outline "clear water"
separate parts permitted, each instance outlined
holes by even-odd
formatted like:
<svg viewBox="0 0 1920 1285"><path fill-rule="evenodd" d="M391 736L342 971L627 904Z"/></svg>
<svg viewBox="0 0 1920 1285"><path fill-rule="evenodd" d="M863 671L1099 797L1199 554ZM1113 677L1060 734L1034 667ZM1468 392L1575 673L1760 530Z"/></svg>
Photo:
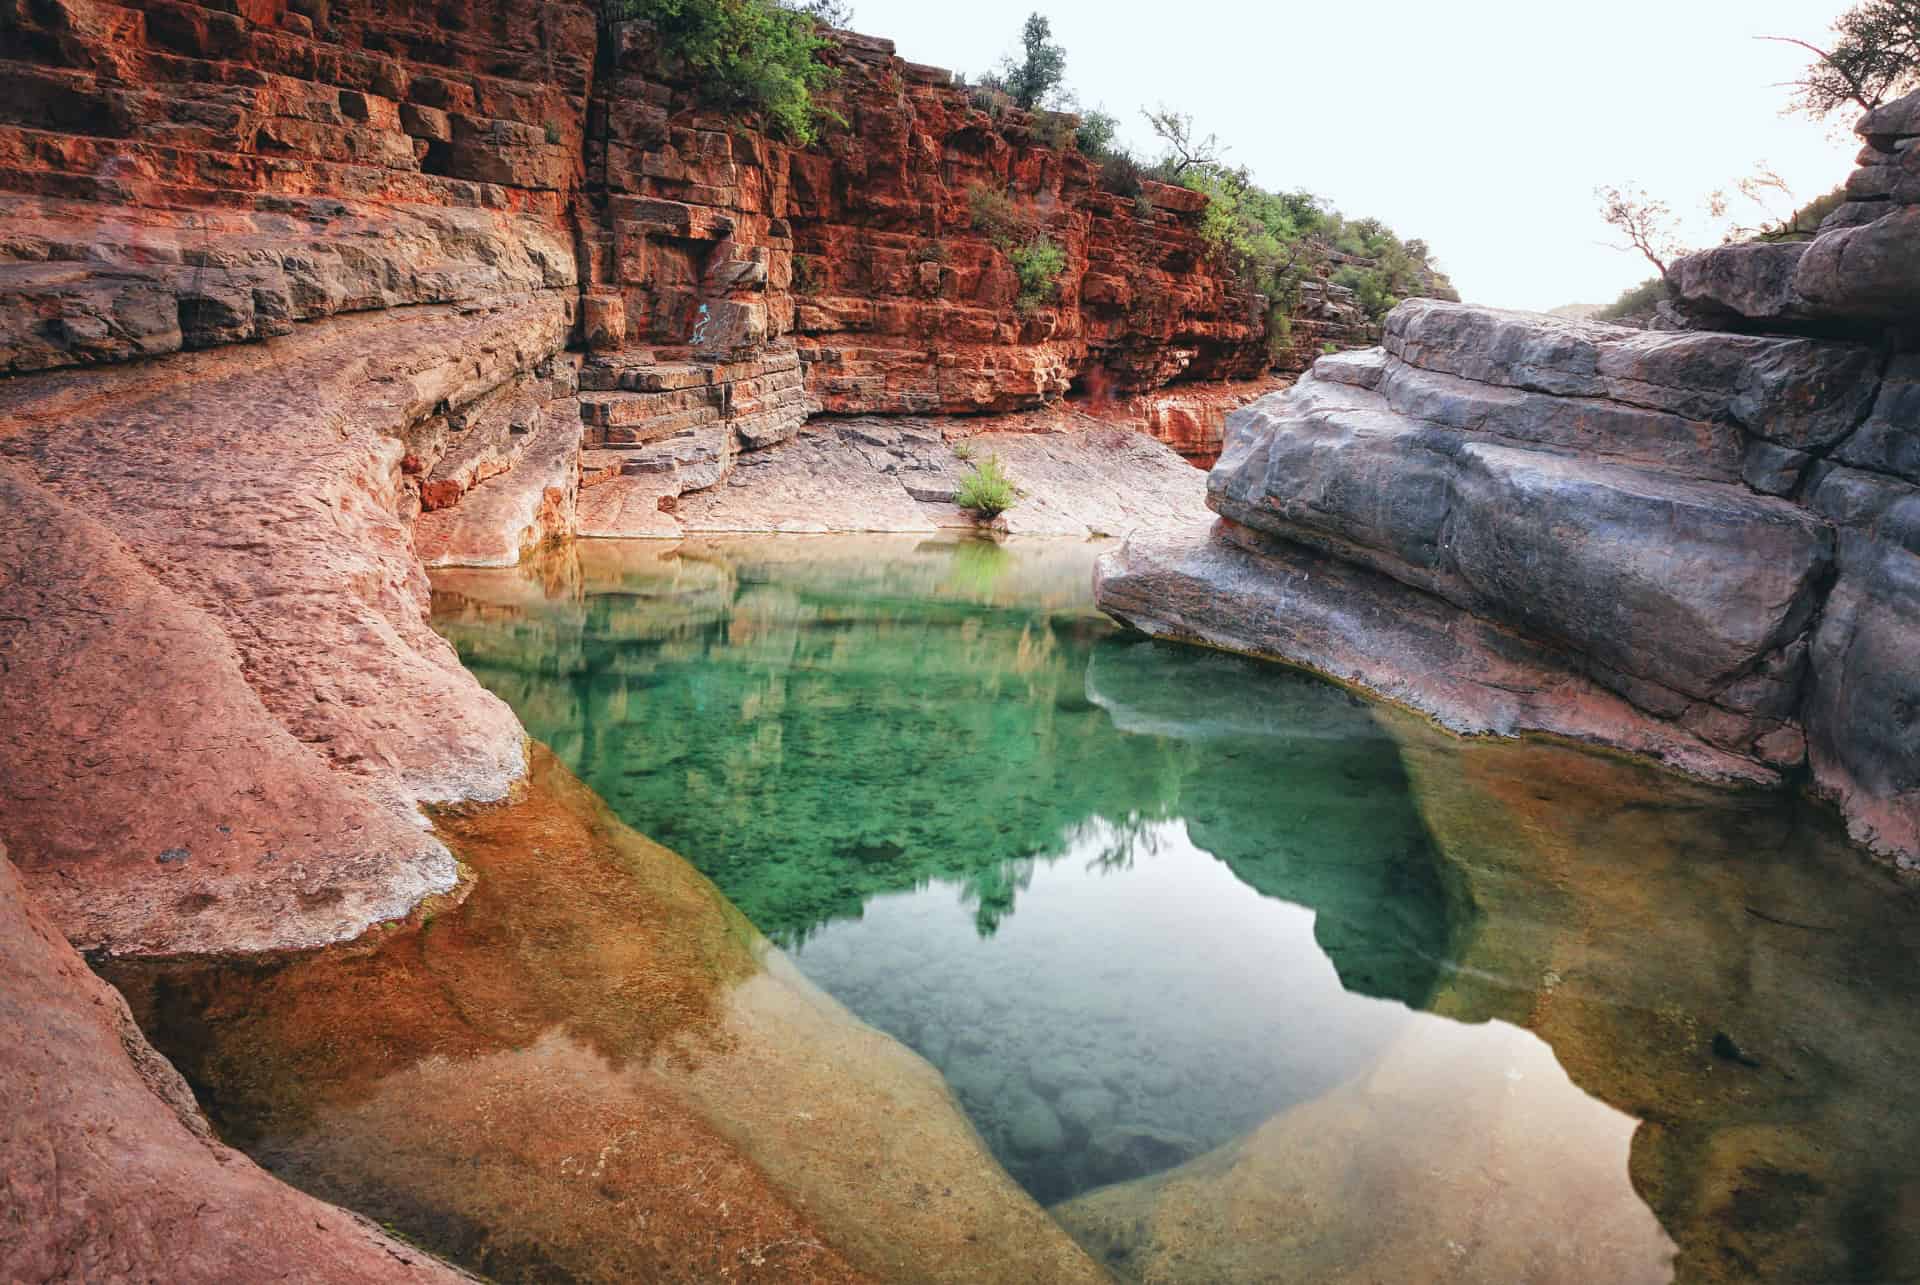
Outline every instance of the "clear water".
<svg viewBox="0 0 1920 1285"><path fill-rule="evenodd" d="M1089 549L1070 545L1037 568L999 546L953 543L822 546L797 564L784 546L715 561L628 562L593 594L504 620L443 587L437 620L468 666L631 825L688 857L822 988L938 1066L1005 1167L1044 1204L1171 1167L1241 1135L1284 1108L1321 1095L1376 1058L1429 996L1463 907L1448 902L1394 742L1357 698L1306 677L1247 661L1123 637L1088 609Z"/></svg>
<svg viewBox="0 0 1920 1285"><path fill-rule="evenodd" d="M1784 794L1725 793L1618 759L1542 742L1466 742L1300 674L1122 635L1090 607L1091 545L765 537L680 545L583 544L511 571L437 574L434 619L469 666L546 744L515 801L441 813L435 829L476 875L470 895L421 926L354 949L268 964L106 967L226 1137L282 1178L499 1280L814 1280L877 1279L1142 1281L1877 1282L1920 1279L1920 915L1915 886L1864 860L1823 810ZM924 1064L822 1000L794 970L924 1057Z"/></svg>
<svg viewBox="0 0 1920 1285"><path fill-rule="evenodd" d="M1867 865L1821 811L1782 795L1728 794L1566 746L1462 743L1307 676L1120 634L1090 608L1088 546L788 538L659 546L585 545L533 573L451 573L436 577L436 621L467 665L629 823L691 859L822 988L938 1066L1000 1162L1120 1278L1147 1280L1368 1279L1883 1280L1920 1274L1920 1118L1907 1088L1920 1047L1920 924L1912 888Z"/></svg>

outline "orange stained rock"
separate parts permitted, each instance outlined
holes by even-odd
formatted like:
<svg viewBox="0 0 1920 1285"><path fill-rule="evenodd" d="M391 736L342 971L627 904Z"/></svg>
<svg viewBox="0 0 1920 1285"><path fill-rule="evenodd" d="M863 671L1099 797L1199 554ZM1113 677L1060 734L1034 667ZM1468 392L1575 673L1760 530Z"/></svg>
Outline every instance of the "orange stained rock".
<svg viewBox="0 0 1920 1285"><path fill-rule="evenodd" d="M115 974L193 1082L223 1106L223 1125L282 1177L340 1204L376 1211L413 1238L492 1276L548 1269L595 1280L1099 1280L1099 1272L994 1163L931 1067L809 985L683 860L628 830L542 747L534 747L529 782L508 805L475 805L441 812L437 831L476 875L467 902L365 952L332 952L267 969L123 969Z"/></svg>

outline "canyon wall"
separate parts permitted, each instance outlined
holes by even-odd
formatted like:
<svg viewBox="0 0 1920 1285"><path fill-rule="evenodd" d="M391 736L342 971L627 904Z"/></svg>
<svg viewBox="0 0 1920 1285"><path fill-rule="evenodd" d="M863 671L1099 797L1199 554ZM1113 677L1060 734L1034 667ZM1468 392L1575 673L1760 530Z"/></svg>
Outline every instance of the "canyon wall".
<svg viewBox="0 0 1920 1285"><path fill-rule="evenodd" d="M815 411L992 412L1040 406L1073 389L1110 394L1126 423L1162 422L1197 456L1213 448L1199 422L1238 393L1153 402L1167 381L1265 370L1261 308L1200 253L1197 197L1167 188L1153 209L1100 192L1087 162L1036 141L1042 120L977 111L945 75L895 60L884 43L844 37L833 104L849 123L818 149L795 149L699 107L687 86L654 79L643 28L601 29L586 4L391 0L0 0L0 732L0 957L20 1037L7 1057L0 1274L217 1279L329 1269L329 1279L450 1278L436 1264L341 1212L296 1195L215 1142L179 1083L73 952L122 965L249 958L267 970L323 947L401 942L472 893L473 865L422 807L504 799L525 786L525 732L427 627L424 561L510 563L537 542L583 530L671 534L673 502L727 479L737 461L789 441ZM956 1214L924 1211L888 1223L887 1264L930 1262L943 1235L1029 1248L1093 1273L985 1155L943 1090L917 1064L929 1148L886 1182L987 1193ZM1068 251L1057 291L1023 312L1004 251L970 223L972 189L992 189ZM771 1209L823 1169L808 1139L770 1160L714 1140ZM866 1119L894 1118L868 1096L878 1061L912 1062L891 1046L861 1051L839 1080ZM800 996L818 1016L799 1049L845 1045L856 1023L819 997ZM1147 474L1198 482L1170 450L1138 437ZM836 1246L869 1233L852 1213L820 1229ZM741 1037L748 1059L780 1042L761 1029ZM688 871L712 931L720 900ZM632 1109L652 1112L667 1091L641 1087ZM871 1205L858 1174L845 1209Z"/></svg>
<svg viewBox="0 0 1920 1285"><path fill-rule="evenodd" d="M809 390L827 412L930 414L1030 408L1086 384L1128 394L1184 378L1248 377L1265 370L1263 305L1210 257L1199 230L1203 195L1151 182L1140 201L1102 188L1098 167L1070 145L1074 118L982 105L946 71L903 62L887 41L840 33L826 55L838 75L820 101L845 127L828 125L814 148L793 148L700 109L696 85L660 81L662 60L644 23L625 23L613 34L612 68L597 92L587 162L596 223L589 235L589 330L596 349L660 347L726 355L790 339L807 367ZM1008 245L1042 235L1066 251L1066 266L1051 290L1024 308Z"/></svg>
<svg viewBox="0 0 1920 1285"><path fill-rule="evenodd" d="M699 85L677 75L644 22L615 24L588 125L585 196L578 209L585 290L580 408L587 425L577 530L598 536L679 535L683 496L719 492L741 456L780 448L814 415L977 416L1032 410L1082 392L1129 426L1159 431L1190 456L1211 460L1222 419L1154 399L1172 381L1248 379L1268 369L1265 305L1212 257L1199 231L1204 196L1152 183L1139 200L1101 188L1098 167L1070 145L1074 119L979 102L947 72L899 60L890 42L839 32L825 55L836 75L820 103L836 120L813 147L791 146L703 107ZM812 529L917 529L912 496L895 488L881 503L782 518ZM1064 267L1049 289L1023 297L1011 252L1042 237L1064 253ZM829 462L785 460L747 476L762 480L830 467L838 443L824 440L805 453ZM789 508L820 498L803 484L770 495ZM764 521L752 508L707 523Z"/></svg>
<svg viewBox="0 0 1920 1285"><path fill-rule="evenodd" d="M1208 485L1216 526L1137 539L1102 563L1098 596L1108 611L1146 630L1300 663L1415 707L1463 733L1544 732L1641 753L1713 779L1805 783L1839 804L1857 841L1906 865L1920 858L1920 646L1920 397L1914 343L1920 239L1907 172L1920 151L1920 94L1866 117L1856 195L1810 244L1725 247L1683 262L1677 273L1686 306L1741 328L1654 333L1427 301L1405 303L1390 317L1383 349L1322 359L1295 387L1238 413Z"/></svg>

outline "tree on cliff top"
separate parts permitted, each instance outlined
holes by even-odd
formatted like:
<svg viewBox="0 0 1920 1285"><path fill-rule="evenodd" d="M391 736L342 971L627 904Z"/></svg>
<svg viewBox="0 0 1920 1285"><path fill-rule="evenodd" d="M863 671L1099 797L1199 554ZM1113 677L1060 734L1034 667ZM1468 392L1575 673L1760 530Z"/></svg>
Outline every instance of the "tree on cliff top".
<svg viewBox="0 0 1920 1285"><path fill-rule="evenodd" d="M1172 183L1180 183L1187 172L1196 167L1219 167L1226 149L1215 133L1197 139L1192 115L1177 112L1163 105L1156 110L1143 109L1143 113L1154 133L1168 146L1168 154L1156 165L1157 177Z"/></svg>
<svg viewBox="0 0 1920 1285"><path fill-rule="evenodd" d="M1675 219L1671 208L1666 202L1654 199L1638 187L1599 187L1594 192L1600 202L1603 220L1626 237L1626 243L1614 248L1638 252L1656 268L1662 281L1670 281L1670 263L1686 251L1678 239Z"/></svg>
<svg viewBox="0 0 1920 1285"><path fill-rule="evenodd" d="M606 19L642 19L654 25L661 55L697 83L701 98L713 107L759 113L771 131L803 145L815 141L820 121L838 119L814 100L815 92L827 86L837 74L817 57L831 42L819 34L820 22L810 11L762 0L603 0L602 13Z"/></svg>
<svg viewBox="0 0 1920 1285"><path fill-rule="evenodd" d="M853 20L853 8L842 0L781 0L782 6L812 18L818 26L835 29L849 29Z"/></svg>
<svg viewBox="0 0 1920 1285"><path fill-rule="evenodd" d="M1056 95L1064 80L1066 55L1063 47L1053 42L1050 20L1036 11L1026 21L1022 32L1023 57L1017 60L1010 55L1005 61L998 80L1019 107L1030 111L1045 104Z"/></svg>
<svg viewBox="0 0 1920 1285"><path fill-rule="evenodd" d="M1796 92L1793 108L1818 119L1850 104L1868 112L1890 99L1920 87L1920 0L1867 0L1844 13L1835 23L1829 49L1794 37L1770 36L1761 38L1791 44L1814 54L1817 59L1800 79L1790 83Z"/></svg>

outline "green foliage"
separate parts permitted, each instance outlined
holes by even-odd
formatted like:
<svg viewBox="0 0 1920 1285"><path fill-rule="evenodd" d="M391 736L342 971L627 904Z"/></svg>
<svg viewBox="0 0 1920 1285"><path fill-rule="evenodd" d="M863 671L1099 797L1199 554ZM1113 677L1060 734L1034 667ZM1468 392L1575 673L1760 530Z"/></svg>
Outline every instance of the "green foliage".
<svg viewBox="0 0 1920 1285"><path fill-rule="evenodd" d="M715 107L759 114L772 131L801 145L814 142L821 122L840 119L815 101L814 94L828 85L837 74L817 57L831 42L820 35L815 17L767 0L602 0L602 14L609 19L641 18L654 24L662 55L698 83L703 100Z"/></svg>
<svg viewBox="0 0 1920 1285"><path fill-rule="evenodd" d="M1842 186L1801 206L1783 220L1760 231L1757 239L1764 241L1795 241L1810 240L1817 234L1824 219L1848 200L1846 189Z"/></svg>
<svg viewBox="0 0 1920 1285"><path fill-rule="evenodd" d="M1061 247L1043 235L1008 251L1008 255L1018 277L1020 285L1016 305L1022 313L1032 312L1052 297L1059 277L1067 267L1067 255Z"/></svg>
<svg viewBox="0 0 1920 1285"><path fill-rule="evenodd" d="M983 184L976 184L968 190L968 201L972 226L1000 248L1007 249L1033 234L1034 228L1032 219L1021 211L1007 195Z"/></svg>
<svg viewBox="0 0 1920 1285"><path fill-rule="evenodd" d="M1080 120L1075 141L1077 147L1084 155L1096 160L1104 160L1117 154L1116 144L1119 127L1119 118L1102 110L1095 109L1085 113Z"/></svg>
<svg viewBox="0 0 1920 1285"><path fill-rule="evenodd" d="M1256 185L1245 169L1207 160L1189 165L1177 178L1180 184L1209 196L1200 231L1215 253L1270 299L1275 317L1285 317L1299 301L1301 284L1307 277L1323 275L1325 266L1338 254L1365 261L1343 263L1333 275L1334 282L1352 289L1371 320L1378 322L1403 299L1429 288L1434 271L1427 245L1421 240L1402 240L1377 219L1348 220L1309 191L1271 192ZM1277 355L1285 352L1290 340L1270 324L1269 335Z"/></svg>
<svg viewBox="0 0 1920 1285"><path fill-rule="evenodd" d="M1920 86L1920 0L1866 0L1843 13L1834 24L1825 48L1806 41L1783 37L1766 37L1794 45L1816 56L1801 78L1792 83L1796 93L1791 107L1817 119L1849 105L1865 112Z"/></svg>
<svg viewBox="0 0 1920 1285"><path fill-rule="evenodd" d="M818 26L835 29L849 29L853 20L853 8L842 0L779 0L783 7L810 17Z"/></svg>
<svg viewBox="0 0 1920 1285"><path fill-rule="evenodd" d="M1668 288L1663 277L1654 276L1627 290L1614 302L1595 314L1595 319L1602 321L1616 321L1626 318L1651 313L1657 305L1668 297Z"/></svg>
<svg viewBox="0 0 1920 1285"><path fill-rule="evenodd" d="M974 107L985 112L998 124L1005 112L1013 106L1013 101L998 77L990 73L981 77L978 83L971 87L968 94L969 100Z"/></svg>
<svg viewBox="0 0 1920 1285"><path fill-rule="evenodd" d="M561 129L554 123L550 121L544 123L544 134L546 142L550 145L557 145L562 141Z"/></svg>
<svg viewBox="0 0 1920 1285"><path fill-rule="evenodd" d="M825 288L825 270L820 260L811 256L795 255L792 262L793 288L796 293L807 296L816 295Z"/></svg>
<svg viewBox="0 0 1920 1285"><path fill-rule="evenodd" d="M1269 357L1277 363L1291 353L1293 342L1293 330L1290 306L1275 303L1269 305L1268 318L1267 341Z"/></svg>
<svg viewBox="0 0 1920 1285"><path fill-rule="evenodd" d="M1349 264L1341 267L1333 274L1333 283L1353 291L1361 308L1374 320L1383 319L1400 301L1400 297L1393 292L1391 275L1376 269Z"/></svg>
<svg viewBox="0 0 1920 1285"><path fill-rule="evenodd" d="M1123 152L1116 152L1106 157L1101 164L1101 184L1109 190L1124 197L1142 198L1144 194L1145 174L1139 163L1131 156Z"/></svg>
<svg viewBox="0 0 1920 1285"><path fill-rule="evenodd" d="M1033 137L1043 145L1057 151L1063 151L1077 146L1077 131L1075 118L1070 114L1062 112L1043 112L1036 116L1033 126Z"/></svg>
<svg viewBox="0 0 1920 1285"><path fill-rule="evenodd" d="M1063 82L1066 57L1064 49L1053 42L1050 21L1036 11L1025 23L1022 34L1023 56L1017 59L1010 56L1004 62L999 77L1002 86L1020 108L1031 110L1042 106L1056 97Z"/></svg>
<svg viewBox="0 0 1920 1285"><path fill-rule="evenodd" d="M997 455L990 455L985 459L975 463L956 493L955 502L958 507L971 511L984 518L990 519L1015 506L1017 502L1017 491L1010 478L1006 475Z"/></svg>

